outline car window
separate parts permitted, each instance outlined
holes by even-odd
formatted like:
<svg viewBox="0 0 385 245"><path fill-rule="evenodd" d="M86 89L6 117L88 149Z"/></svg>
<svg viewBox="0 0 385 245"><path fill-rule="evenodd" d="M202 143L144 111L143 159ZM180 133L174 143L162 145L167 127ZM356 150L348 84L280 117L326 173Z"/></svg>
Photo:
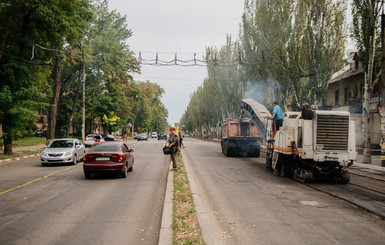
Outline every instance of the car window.
<svg viewBox="0 0 385 245"><path fill-rule="evenodd" d="M121 146L118 144L96 144L98 145L94 145L90 148L89 152L122 152Z"/></svg>
<svg viewBox="0 0 385 245"><path fill-rule="evenodd" d="M73 141L71 140L55 140L51 142L48 146L48 148L72 148L73 146Z"/></svg>
<svg viewBox="0 0 385 245"><path fill-rule="evenodd" d="M129 150L126 144L122 144L123 146L123 150L126 152L130 151Z"/></svg>

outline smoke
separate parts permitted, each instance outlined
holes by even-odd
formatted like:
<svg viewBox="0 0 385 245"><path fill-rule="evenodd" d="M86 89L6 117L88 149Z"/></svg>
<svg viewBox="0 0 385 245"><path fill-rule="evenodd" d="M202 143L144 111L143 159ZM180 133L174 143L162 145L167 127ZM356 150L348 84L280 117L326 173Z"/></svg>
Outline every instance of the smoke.
<svg viewBox="0 0 385 245"><path fill-rule="evenodd" d="M277 100L275 95L277 90L277 85L276 81L272 79L269 79L265 81L251 80L249 80L246 85L244 96L245 99L252 99L260 103L265 105L270 104L272 104L273 101Z"/></svg>

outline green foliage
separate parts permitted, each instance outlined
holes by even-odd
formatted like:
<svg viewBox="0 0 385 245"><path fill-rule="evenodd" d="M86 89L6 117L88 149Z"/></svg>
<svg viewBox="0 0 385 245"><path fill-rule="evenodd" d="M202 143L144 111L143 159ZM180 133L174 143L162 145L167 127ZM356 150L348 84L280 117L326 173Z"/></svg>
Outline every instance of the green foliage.
<svg viewBox="0 0 385 245"><path fill-rule="evenodd" d="M23 1L6 1L0 5L0 44L0 85L1 89L0 102L1 106L0 111L0 117L4 133L6 151L7 155L12 152L12 139L32 133L34 129L38 110L45 110L49 109L48 98L52 93L49 82L51 74L51 65L50 58L53 52L43 49L39 49L33 44L37 44L52 48L62 50L64 44L70 45L83 36L84 32L81 29L87 22L90 13L87 9L88 1L84 0L64 1L27 0Z"/></svg>
<svg viewBox="0 0 385 245"><path fill-rule="evenodd" d="M320 102L327 89L328 82L332 74L343 66L343 56L346 34L344 30L344 15L345 5L343 0L326 0L318 1L296 0L246 0L245 4L240 33L240 40L233 42L229 36L226 43L219 51L214 48L207 48L206 59L208 63L208 77L202 86L196 90L192 96L188 107L181 120L182 124L187 125L189 130L207 128L226 117L238 117L240 113L239 106L243 97L255 99L269 107L273 101L278 101L294 109L299 109L303 103Z"/></svg>
<svg viewBox="0 0 385 245"><path fill-rule="evenodd" d="M380 43L381 41L379 16L381 8L383 8L383 4L378 1L370 0L354 0L352 5L353 21L352 35L351 36L355 41L357 45L359 54L358 58L362 63L362 64L367 73L369 69L369 60L374 48L375 50L375 56L373 66L374 71L373 75L377 74L380 68L381 47Z"/></svg>

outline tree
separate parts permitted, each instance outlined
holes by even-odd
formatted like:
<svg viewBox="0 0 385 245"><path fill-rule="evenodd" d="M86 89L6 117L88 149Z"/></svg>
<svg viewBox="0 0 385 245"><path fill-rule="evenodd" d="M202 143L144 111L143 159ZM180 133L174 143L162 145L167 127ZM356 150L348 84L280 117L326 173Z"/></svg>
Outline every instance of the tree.
<svg viewBox="0 0 385 245"><path fill-rule="evenodd" d="M0 42L0 71L1 93L0 98L1 102L1 121L3 126L4 136L5 154L12 154L12 139L26 134L29 128L33 130L38 110L47 108L47 95L53 95L50 90L49 85L46 81L51 74L60 75L59 67L61 60L58 54L57 48L62 48L57 45L64 42L64 38L69 44L80 35L78 27L86 17L86 12L87 1L71 1L67 3L62 2L23 0L25 1L4 1L0 6L0 28L2 35ZM38 50L34 43L49 47L53 50L48 52L42 49ZM54 53L53 65L49 60L50 52ZM55 68L55 74L51 69L51 64Z"/></svg>
<svg viewBox="0 0 385 245"><path fill-rule="evenodd" d="M356 42L359 50L359 59L363 64L365 71L365 77L363 101L362 105L363 109L362 116L363 124L364 146L364 163L371 164L371 159L370 147L371 145L369 119L369 102L374 86L378 81L380 65L380 51L379 46L380 40L379 29L379 16L380 12L383 7L383 2L372 0L354 0L352 9L353 15L353 32L352 36Z"/></svg>
<svg viewBox="0 0 385 245"><path fill-rule="evenodd" d="M276 0L272 1L246 1L244 13L242 17L241 42L244 50L243 55L251 65L245 66L246 72L246 77L249 81L250 87L259 84L258 88L266 87L265 94L271 94L270 102L274 100L283 102L287 105L291 105L293 109L300 109L302 102L320 101L327 88L327 82L335 70L341 68L345 40L344 23L344 6L343 1L333 1L329 0L319 1L291 0L292 1Z"/></svg>

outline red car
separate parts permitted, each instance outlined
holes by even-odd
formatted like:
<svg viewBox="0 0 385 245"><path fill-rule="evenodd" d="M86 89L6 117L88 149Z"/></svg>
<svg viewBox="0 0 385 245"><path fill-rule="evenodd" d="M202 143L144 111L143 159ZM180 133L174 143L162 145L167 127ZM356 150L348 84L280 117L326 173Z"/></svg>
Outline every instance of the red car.
<svg viewBox="0 0 385 245"><path fill-rule="evenodd" d="M99 172L117 172L121 174L121 177L126 178L128 172L133 171L134 158L132 154L133 150L128 148L126 144L118 142L101 142L103 143L96 144L91 147L86 155L85 154L83 167L84 173L86 179L90 178L92 173Z"/></svg>

